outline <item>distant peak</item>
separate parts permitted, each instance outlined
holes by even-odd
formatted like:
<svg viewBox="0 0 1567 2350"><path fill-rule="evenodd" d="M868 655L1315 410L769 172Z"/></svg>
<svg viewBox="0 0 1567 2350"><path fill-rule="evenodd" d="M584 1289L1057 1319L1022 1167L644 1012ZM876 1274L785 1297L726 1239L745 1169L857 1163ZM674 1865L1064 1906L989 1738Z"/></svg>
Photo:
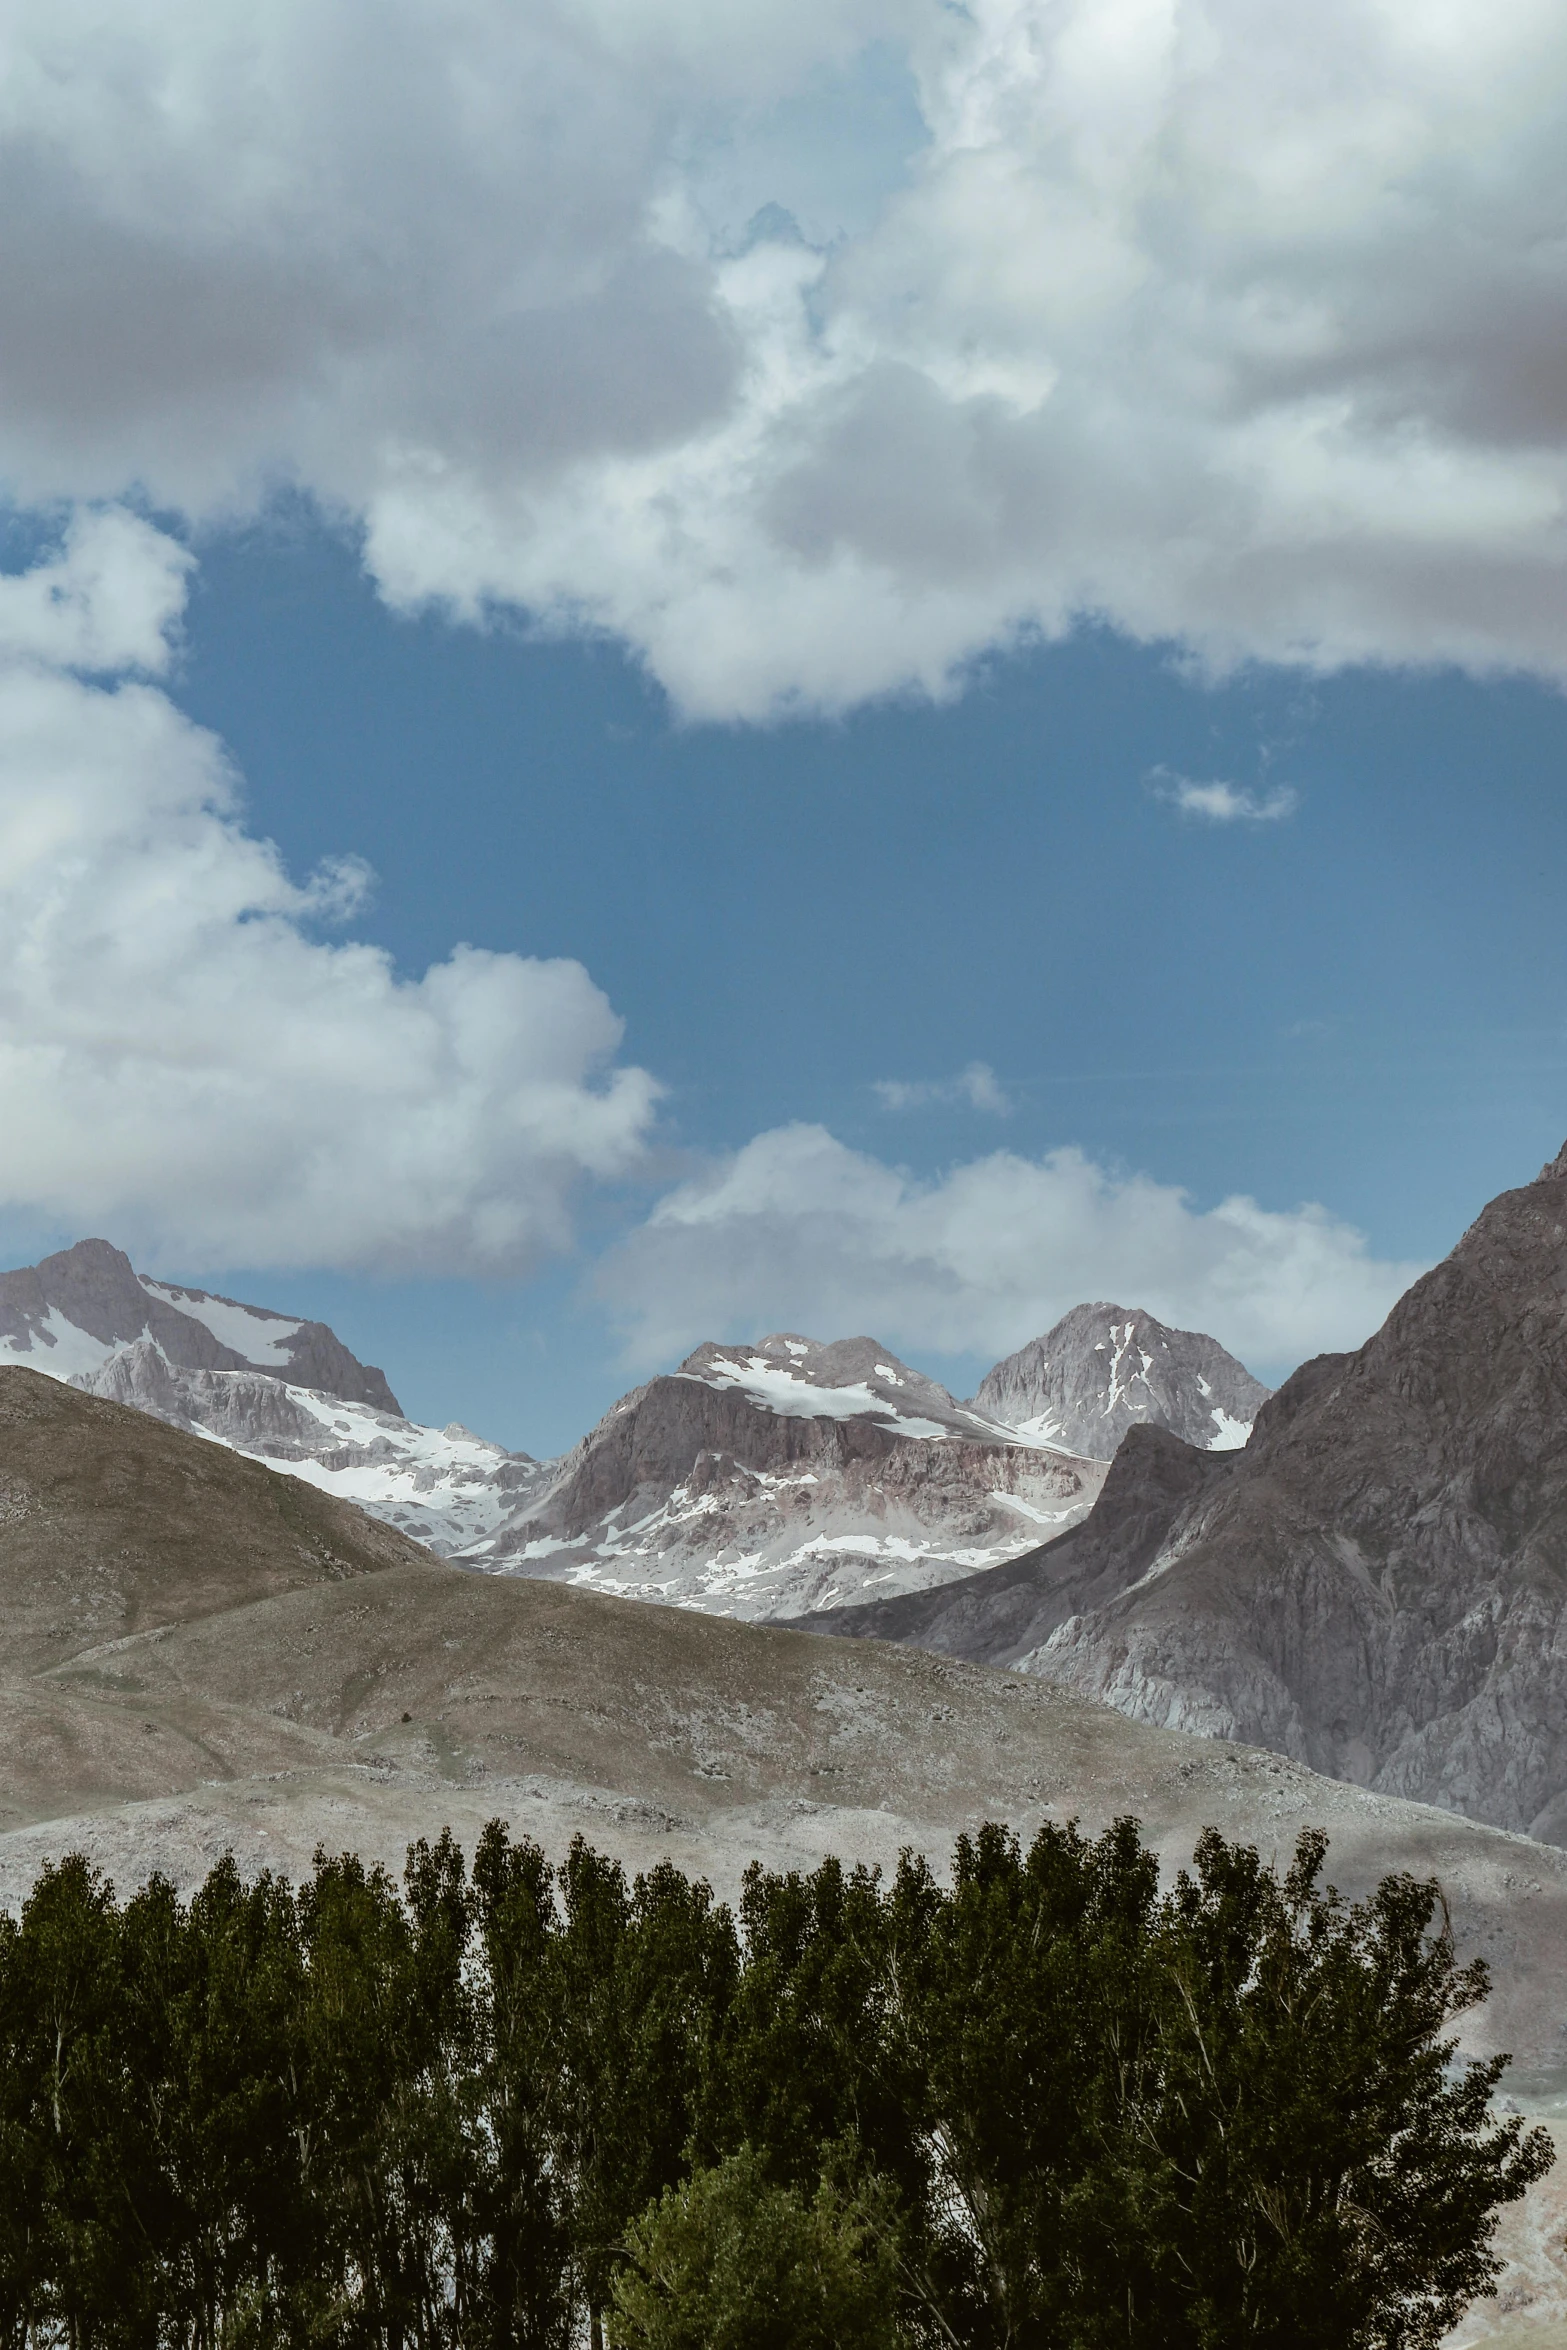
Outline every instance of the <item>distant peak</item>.
<svg viewBox="0 0 1567 2350"><path fill-rule="evenodd" d="M40 1273L56 1267L69 1267L76 1270L105 1269L112 1268L134 1278L132 1263L128 1255L103 1237L87 1237L63 1250L41 1259L37 1269Z"/></svg>

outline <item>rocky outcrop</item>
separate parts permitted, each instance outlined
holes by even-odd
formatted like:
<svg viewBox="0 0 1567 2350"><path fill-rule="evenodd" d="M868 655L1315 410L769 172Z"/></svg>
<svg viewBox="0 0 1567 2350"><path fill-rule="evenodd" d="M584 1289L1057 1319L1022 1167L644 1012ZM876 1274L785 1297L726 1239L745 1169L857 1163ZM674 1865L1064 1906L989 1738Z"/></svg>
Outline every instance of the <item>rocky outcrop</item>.
<svg viewBox="0 0 1567 2350"><path fill-rule="evenodd" d="M980 1386L974 1403L982 1412L1080 1454L1110 1460L1129 1427L1146 1424L1161 1427L1199 1448L1221 1450L1242 1445L1269 1390L1206 1334L1170 1329L1144 1311L1098 1302L1076 1307L1046 1334L996 1365Z"/></svg>

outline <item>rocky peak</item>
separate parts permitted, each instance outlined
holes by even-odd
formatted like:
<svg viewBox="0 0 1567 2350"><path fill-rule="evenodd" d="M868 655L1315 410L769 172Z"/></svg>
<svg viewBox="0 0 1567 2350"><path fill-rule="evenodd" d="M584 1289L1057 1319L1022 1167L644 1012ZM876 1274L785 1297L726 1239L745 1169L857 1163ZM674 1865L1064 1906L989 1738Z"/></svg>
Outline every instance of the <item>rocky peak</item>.
<svg viewBox="0 0 1567 2350"><path fill-rule="evenodd" d="M95 1374L121 1349L145 1339L155 1344L171 1367L205 1371L251 1371L396 1415L400 1409L380 1369L360 1363L327 1325L137 1273L127 1255L105 1239L94 1237L42 1259L36 1266L0 1273L0 1356L64 1380Z"/></svg>
<svg viewBox="0 0 1567 2350"><path fill-rule="evenodd" d="M974 1402L981 1412L1087 1458L1111 1459L1128 1427L1144 1423L1161 1427L1203 1450L1228 1450L1243 1445L1269 1390L1209 1335L1169 1328L1142 1310L1101 1302L1076 1307L1047 1333L996 1365L980 1386Z"/></svg>
<svg viewBox="0 0 1567 2350"><path fill-rule="evenodd" d="M884 1590L917 1588L1012 1556L1080 1519L1097 1493L1104 1469L992 1421L866 1335L826 1343L783 1331L740 1344L703 1343L672 1373L657 1376L623 1397L555 1469L500 1535L460 1555L492 1570L566 1576L608 1590L754 1616L836 1607L872 1585Z"/></svg>

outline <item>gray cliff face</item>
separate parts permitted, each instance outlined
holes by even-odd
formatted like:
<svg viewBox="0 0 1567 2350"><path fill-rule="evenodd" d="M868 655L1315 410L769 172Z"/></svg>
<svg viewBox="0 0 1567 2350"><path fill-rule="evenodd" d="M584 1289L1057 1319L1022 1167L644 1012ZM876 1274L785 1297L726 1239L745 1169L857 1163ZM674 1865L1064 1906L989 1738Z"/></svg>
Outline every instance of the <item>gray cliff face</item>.
<svg viewBox="0 0 1567 2350"><path fill-rule="evenodd" d="M1306 1364L1260 1411L1248 1448L1212 1481L1169 1484L1166 1523L1151 1547L1145 1535L1116 1563L1108 1532L1089 1520L1076 1539L1085 1559L1125 1578L1119 1590L1084 1586L1052 1625L1050 1604L995 1627L982 1607L947 1640L951 1652L972 1655L999 1638L1020 1667L1108 1701L1138 1720L1266 1745L1334 1776L1567 1843L1567 1150L1533 1182L1492 1202L1443 1263L1414 1285L1363 1349ZM1071 1560L1065 1546L1028 1569L1041 1593Z"/></svg>
<svg viewBox="0 0 1567 2350"><path fill-rule="evenodd" d="M253 1371L396 1415L400 1409L380 1369L360 1363L325 1324L246 1305L196 1289L166 1284L137 1274L127 1256L104 1239L87 1239L30 1267L0 1274L0 1358L65 1378L96 1370L116 1348L147 1338L159 1345L170 1365L195 1370Z"/></svg>
<svg viewBox="0 0 1567 2350"><path fill-rule="evenodd" d="M1011 1557L1082 1518L1102 1483L1102 1466L1023 1439L968 1407L868 1337L826 1344L784 1332L749 1346L703 1345L673 1374L654 1379L621 1399L496 1536L461 1554L464 1564L586 1583L624 1595L660 1598L753 1619L833 1609L866 1591L922 1589Z"/></svg>
<svg viewBox="0 0 1567 2350"><path fill-rule="evenodd" d="M1093 1458L1112 1459L1127 1428L1144 1423L1161 1427L1200 1449L1224 1450L1241 1445L1269 1391L1211 1336L1168 1328L1143 1311L1098 1302L1076 1307L1048 1333L994 1366L974 1399L979 1410Z"/></svg>

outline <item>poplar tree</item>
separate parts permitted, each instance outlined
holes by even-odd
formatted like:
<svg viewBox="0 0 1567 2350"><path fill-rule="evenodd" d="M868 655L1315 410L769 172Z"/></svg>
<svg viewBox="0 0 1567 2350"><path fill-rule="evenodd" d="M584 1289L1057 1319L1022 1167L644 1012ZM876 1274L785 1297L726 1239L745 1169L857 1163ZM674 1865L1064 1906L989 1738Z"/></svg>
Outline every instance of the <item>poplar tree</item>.
<svg viewBox="0 0 1567 2350"><path fill-rule="evenodd" d="M669 1863L634 1879L578 1838L560 1868L492 1822L469 1871L451 1834L410 1847L402 1885L354 1856L320 1854L300 1891L221 1862L187 1904L159 1877L126 1901L79 1855L42 1871L17 1921L0 1916L0 2350L579 2350L728 2350L1430 2350L1496 2274L1494 2218L1549 2167L1549 2138L1493 2110L1505 2059L1460 2063L1452 2028L1487 1992L1483 1964L1460 1964L1438 1887L1397 1875L1354 1903L1324 1883L1326 1837L1308 1833L1283 1874L1210 1830L1167 1892L1134 1821L1094 1839L1051 1824L1026 1849L999 1825L959 1840L948 1883L909 1853L888 1885L873 1871L748 1872L737 1918Z"/></svg>

